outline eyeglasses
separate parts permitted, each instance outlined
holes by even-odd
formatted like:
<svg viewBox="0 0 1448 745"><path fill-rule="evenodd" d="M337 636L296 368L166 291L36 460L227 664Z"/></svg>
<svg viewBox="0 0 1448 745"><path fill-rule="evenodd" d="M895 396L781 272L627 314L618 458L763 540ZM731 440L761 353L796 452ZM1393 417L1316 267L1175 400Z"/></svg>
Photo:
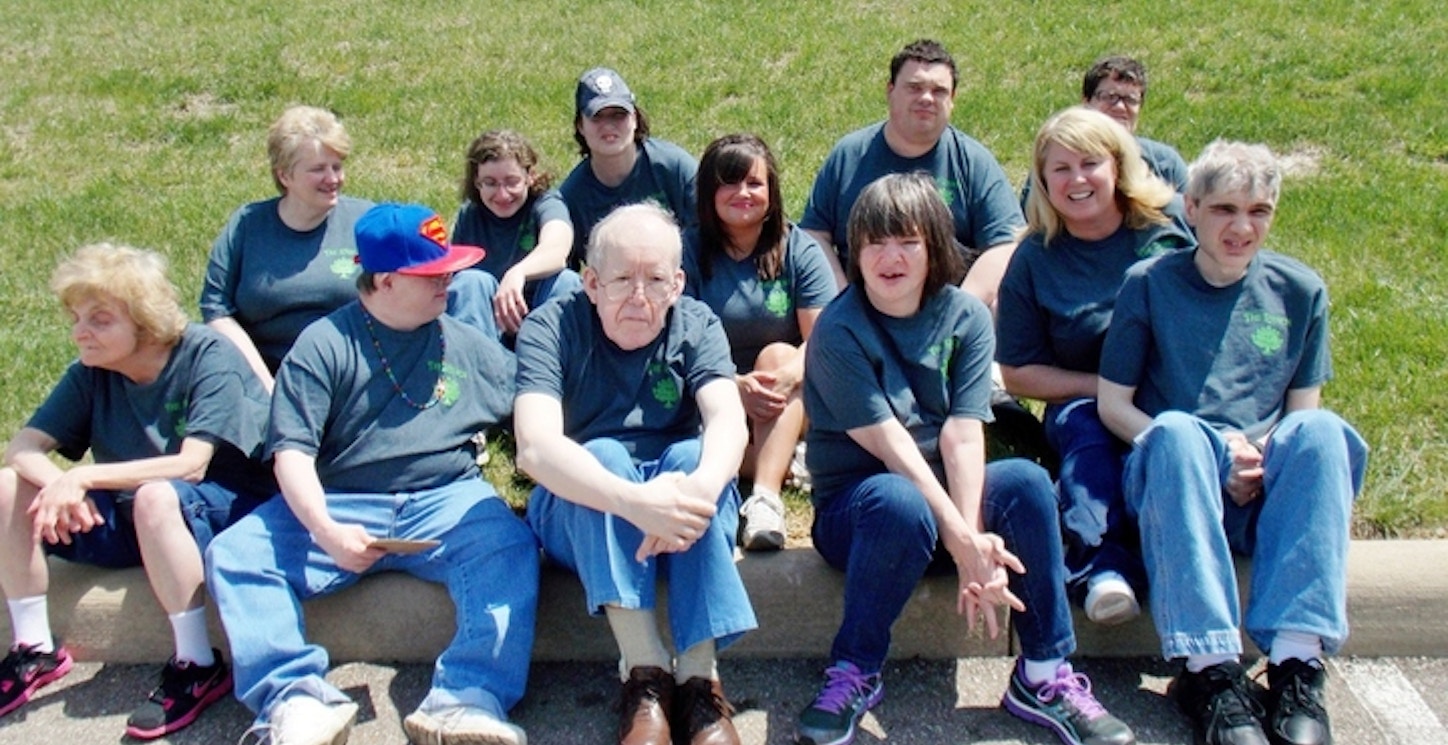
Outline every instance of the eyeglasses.
<svg viewBox="0 0 1448 745"><path fill-rule="evenodd" d="M663 302L667 300L677 287L674 277L665 278L637 279L626 277L621 277L601 283L602 291L605 298L612 302L624 301L633 297L637 289L641 287L645 298L653 302Z"/></svg>
<svg viewBox="0 0 1448 745"><path fill-rule="evenodd" d="M1098 90L1093 97L1094 101L1110 106L1121 104L1133 109L1138 108L1142 102L1142 96L1135 94L1124 94L1110 91Z"/></svg>

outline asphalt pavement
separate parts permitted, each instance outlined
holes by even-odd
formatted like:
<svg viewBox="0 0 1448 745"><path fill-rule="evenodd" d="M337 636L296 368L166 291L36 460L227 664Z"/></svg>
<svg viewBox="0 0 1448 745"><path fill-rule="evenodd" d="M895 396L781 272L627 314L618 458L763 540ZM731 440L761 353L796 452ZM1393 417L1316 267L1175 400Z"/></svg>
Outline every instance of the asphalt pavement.
<svg viewBox="0 0 1448 745"><path fill-rule="evenodd" d="M1048 731L1016 720L998 706L1012 660L974 657L955 660L904 660L887 663L885 701L869 714L855 743L901 745L1047 745L1058 742ZM1448 740L1448 658L1341 658L1330 661L1329 704L1337 744L1444 745ZM0 745L46 743L73 745L134 742L123 736L125 718L153 683L154 667L81 662L72 673L0 723ZM615 666L604 663L540 663L533 666L528 695L512 715L527 731L531 745L609 745L614 742ZM739 711L734 718L745 745L781 745L792 742L794 716L813 696L822 660L732 660L725 656L720 669L727 693ZM1112 712L1133 726L1142 745L1187 745L1193 741L1190 727L1164 695L1174 669L1158 659L1078 659L1077 668L1091 676L1097 696ZM328 677L361 704L360 720L349 741L354 745L394 745L407 742L399 722L424 697L431 671L428 666L354 663L336 667ZM230 697L207 711L191 728L156 742L189 745L236 743L251 722L250 714Z"/></svg>

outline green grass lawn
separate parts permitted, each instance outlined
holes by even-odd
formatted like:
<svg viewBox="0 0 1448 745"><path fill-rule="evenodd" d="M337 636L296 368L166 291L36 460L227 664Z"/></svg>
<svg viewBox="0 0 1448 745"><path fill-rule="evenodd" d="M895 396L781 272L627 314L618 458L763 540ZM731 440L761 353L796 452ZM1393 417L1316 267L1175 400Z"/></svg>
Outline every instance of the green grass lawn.
<svg viewBox="0 0 1448 745"><path fill-rule="evenodd" d="M756 4L603 0L599 2L259 2L0 0L0 379L0 432L14 432L44 396L71 354L62 317L45 284L58 255L103 238L164 251L188 303L196 297L210 244L233 208L273 193L264 155L264 129L288 104L311 103L339 111L354 139L347 192L367 198L424 202L450 217L465 144L482 129L509 125L531 136L560 177L577 161L571 131L573 83L581 70L603 63L621 70L652 119L655 134L697 153L718 134L751 129L772 144L782 162L788 211L797 217L814 172L839 134L883 117L888 58L920 35L943 39L962 65L954 123L990 146L1017 183L1026 171L1033 132L1050 113L1078 100L1081 72L1100 54L1123 51L1145 60L1153 76L1140 131L1177 146L1189 160L1216 137L1264 141L1293 162L1271 243L1321 270L1332 292L1336 378L1326 389L1326 402L1358 426L1375 450L1356 525L1361 535L1443 535L1448 522L1448 296L1448 20L1429 2L1079 2L987 3L959 0L900 3L781 0Z"/></svg>

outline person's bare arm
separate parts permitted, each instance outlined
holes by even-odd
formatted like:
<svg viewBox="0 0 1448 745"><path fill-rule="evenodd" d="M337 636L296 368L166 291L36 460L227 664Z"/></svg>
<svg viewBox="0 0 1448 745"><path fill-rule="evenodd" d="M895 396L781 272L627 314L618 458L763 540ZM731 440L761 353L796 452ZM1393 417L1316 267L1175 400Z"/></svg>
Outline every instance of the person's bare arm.
<svg viewBox="0 0 1448 745"><path fill-rule="evenodd" d="M50 543L70 543L70 533L88 531L101 521L86 493L93 490L134 490L146 482L180 479L195 483L204 476L215 449L213 444L200 438L186 437L177 453L122 462L79 465L67 470L59 468L46 455L57 446L56 442L43 432L26 427L15 437L6 453L6 462L14 468L19 476L41 487L29 509L36 535Z"/></svg>
<svg viewBox="0 0 1448 745"><path fill-rule="evenodd" d="M317 474L314 456L301 451L284 449L276 452L274 470L282 495L296 517L311 534L314 541L344 570L357 573L363 572L386 553L381 549L371 547L373 539L361 525L353 523L338 523L327 510L325 492Z"/></svg>
<svg viewBox="0 0 1448 745"><path fill-rule="evenodd" d="M815 239L822 249L828 262L831 271L836 281L837 289L843 290L847 285L847 276L840 261L839 255L830 232L826 231L805 229L805 232Z"/></svg>
<svg viewBox="0 0 1448 745"><path fill-rule="evenodd" d="M263 384L269 394L273 391L275 384L274 377L266 365L258 349L251 338L235 319L229 316L214 319L206 324L211 328L232 342L241 352L244 358Z"/></svg>
<svg viewBox="0 0 1448 745"><path fill-rule="evenodd" d="M1044 364L1033 364L1017 366L1001 364L1000 369L1005 389L1012 394L1051 403L1058 403L1081 398L1094 398L1097 394L1097 375L1090 373L1079 372Z"/></svg>
<svg viewBox="0 0 1448 745"><path fill-rule="evenodd" d="M646 538L656 538L675 550L681 550L697 540L716 511L715 498L701 499L685 493L680 484L686 474L662 474L643 484L630 482L608 471L587 449L564 434L562 406L557 399L543 393L521 393L515 401L514 421L517 446L517 467L551 492L568 501L602 512L619 515L647 534L638 559L648 557L642 550L651 542Z"/></svg>
<svg viewBox="0 0 1448 745"><path fill-rule="evenodd" d="M1130 443L1151 424L1152 418L1134 405L1135 386L1124 386L1099 377L1097 399L1098 413L1104 425L1122 441Z"/></svg>
<svg viewBox="0 0 1448 745"><path fill-rule="evenodd" d="M523 293L525 282L551 275L564 268L573 242L574 232L571 224L563 220L549 220L540 229L537 245L499 278L499 288L494 300L495 317L499 326L509 333L516 333L524 318L530 310Z"/></svg>
<svg viewBox="0 0 1448 745"><path fill-rule="evenodd" d="M989 247L978 257L968 272L961 285L964 290L980 299L994 314L996 309L996 301L1001 281L1013 255L1017 244L1013 242L1007 242Z"/></svg>

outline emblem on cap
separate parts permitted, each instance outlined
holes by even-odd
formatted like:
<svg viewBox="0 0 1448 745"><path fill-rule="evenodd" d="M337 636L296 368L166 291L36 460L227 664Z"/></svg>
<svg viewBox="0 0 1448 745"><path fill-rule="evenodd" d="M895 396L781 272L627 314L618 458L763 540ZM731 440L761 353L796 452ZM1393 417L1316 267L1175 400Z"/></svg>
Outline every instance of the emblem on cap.
<svg viewBox="0 0 1448 745"><path fill-rule="evenodd" d="M419 234L432 241L446 250L448 243L448 238L446 228L439 215L433 215L421 223L419 227Z"/></svg>
<svg viewBox="0 0 1448 745"><path fill-rule="evenodd" d="M606 94L611 93L614 85L614 82L611 76L605 74L598 77L595 82L596 87L601 93Z"/></svg>

